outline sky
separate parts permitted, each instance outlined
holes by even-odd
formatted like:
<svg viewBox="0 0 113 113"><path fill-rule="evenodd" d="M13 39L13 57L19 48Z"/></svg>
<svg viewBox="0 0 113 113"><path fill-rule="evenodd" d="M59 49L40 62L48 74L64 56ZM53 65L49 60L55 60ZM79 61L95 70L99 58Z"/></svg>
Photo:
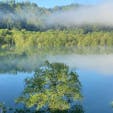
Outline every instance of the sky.
<svg viewBox="0 0 113 113"><path fill-rule="evenodd" d="M101 1L103 0L29 0L30 2L34 2L38 4L39 6L48 8L52 8L52 7L65 5L73 3L86 4L96 4L100 2ZM19 0L22 1L24 0ZM26 1L27 1L28 0L26 0Z"/></svg>
<svg viewBox="0 0 113 113"><path fill-rule="evenodd" d="M69 4L73 3L86 4L95 4L99 2L99 0L30 0L33 2L37 2L38 5L44 7L49 7L60 6Z"/></svg>

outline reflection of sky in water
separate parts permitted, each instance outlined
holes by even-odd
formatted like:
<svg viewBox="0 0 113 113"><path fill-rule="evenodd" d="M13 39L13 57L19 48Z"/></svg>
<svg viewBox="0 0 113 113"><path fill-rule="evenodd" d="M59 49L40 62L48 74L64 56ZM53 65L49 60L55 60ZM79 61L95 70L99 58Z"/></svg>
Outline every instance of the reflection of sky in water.
<svg viewBox="0 0 113 113"><path fill-rule="evenodd" d="M95 55L79 55L74 54L70 55L63 55L49 56L48 59L49 61L54 62L62 62L68 65L72 68L76 68L79 76L80 76L80 80L83 86L83 91L84 101L85 109L86 113L112 113L111 102L113 99L113 88L112 90L113 84L113 54L108 54L110 55L105 54Z"/></svg>
<svg viewBox="0 0 113 113"><path fill-rule="evenodd" d="M100 76L100 74L96 73L97 72L86 70L80 69L76 71L78 72L79 78L82 84L82 91L84 98L84 108L86 112L84 113L112 113L112 109L110 105L110 104L113 99L113 88L112 90L113 82L113 76ZM24 83L23 82L25 78L33 75L34 74L22 73L18 73L17 75L5 74L0 74L0 101L5 101L6 105L12 106L11 105L15 106L14 105L14 98L17 98L21 93L24 87Z"/></svg>
<svg viewBox="0 0 113 113"><path fill-rule="evenodd" d="M84 102L83 100L85 111L85 113L112 113L111 102L113 99L113 88L112 90L113 84L113 76L109 76L110 75L113 75L113 55L96 55L98 56L88 55L84 56L80 55L72 55L68 56L60 56L48 57L49 61L54 62L63 62L75 69L77 66L77 72L79 76L80 80L82 84L82 91L84 98ZM14 105L14 99L18 97L21 93L24 87L24 80L25 78L33 75L33 73L18 73L17 75L9 74L0 74L0 102L3 101L5 101L6 105L10 106L11 105L15 106ZM104 75L108 75L108 76L106 76ZM112 72L109 72L110 71Z"/></svg>
<svg viewBox="0 0 113 113"><path fill-rule="evenodd" d="M111 102L113 99L113 88L112 90L113 84L113 76L100 76L100 74L93 71L81 70L79 70L77 71L80 77L79 78L82 84L82 87L83 91L82 91L84 98L84 102L85 108L84 106L86 113L112 113Z"/></svg>
<svg viewBox="0 0 113 113"><path fill-rule="evenodd" d="M27 77L31 76L33 74L23 73L18 73L17 75L9 74L0 74L0 102L3 102L4 101L6 105L10 106L8 105L14 105L14 98L17 98L21 93L24 87L24 79Z"/></svg>

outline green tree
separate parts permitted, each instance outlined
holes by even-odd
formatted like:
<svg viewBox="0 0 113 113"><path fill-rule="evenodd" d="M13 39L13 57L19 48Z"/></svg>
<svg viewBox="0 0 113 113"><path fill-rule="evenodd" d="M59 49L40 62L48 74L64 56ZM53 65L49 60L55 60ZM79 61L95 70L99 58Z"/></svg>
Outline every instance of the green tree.
<svg viewBox="0 0 113 113"><path fill-rule="evenodd" d="M23 92L23 95L17 99L17 102L23 102L27 107L31 107L36 106L37 110L39 110L46 106L47 108L48 106L48 110L53 111L62 111L69 110L71 107L71 103L79 101L82 97L80 90L81 88L81 84L78 78L78 77L77 73L69 70L69 67L62 63L52 63L46 62L35 72L33 77L31 78L27 78L25 81L25 88ZM77 105L76 110L76 112L74 113L84 113L83 110L81 110L77 111L79 107Z"/></svg>

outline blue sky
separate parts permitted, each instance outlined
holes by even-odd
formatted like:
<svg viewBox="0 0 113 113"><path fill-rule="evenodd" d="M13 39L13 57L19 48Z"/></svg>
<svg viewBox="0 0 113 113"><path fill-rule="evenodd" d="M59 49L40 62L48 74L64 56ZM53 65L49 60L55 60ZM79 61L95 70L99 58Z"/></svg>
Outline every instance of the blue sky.
<svg viewBox="0 0 113 113"><path fill-rule="evenodd" d="M73 3L86 4L96 4L100 2L101 1L106 1L104 0L16 0L19 1L28 1L37 3L39 6L48 8L56 6L60 6L69 4ZM1 1L2 0L0 0L0 1Z"/></svg>
<svg viewBox="0 0 113 113"><path fill-rule="evenodd" d="M69 4L74 3L87 4L96 4L100 2L102 0L29 0L29 1L37 3L39 6L45 7L50 8L48 7L60 6Z"/></svg>

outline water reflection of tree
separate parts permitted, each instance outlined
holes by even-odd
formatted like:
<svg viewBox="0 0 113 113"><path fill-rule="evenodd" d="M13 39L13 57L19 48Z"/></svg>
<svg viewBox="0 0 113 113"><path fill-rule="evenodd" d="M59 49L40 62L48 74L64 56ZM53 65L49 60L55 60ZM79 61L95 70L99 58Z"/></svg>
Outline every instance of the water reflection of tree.
<svg viewBox="0 0 113 113"><path fill-rule="evenodd" d="M62 63L53 63L45 62L45 64L43 65L35 72L33 77L31 78L27 78L25 81L25 88L23 92L23 95L17 99L17 102L23 102L27 107L31 107L35 106L38 113L38 111L46 109L47 111L51 111L53 113L61 113L59 112L65 113L69 111L75 113L84 113L84 112L81 105L79 104L75 104L76 102L82 98L80 90L81 89L81 85L79 80L78 77L77 73L69 70L69 67ZM74 103L74 105L71 104ZM76 105L75 106L75 107L72 106ZM71 109L72 108L74 109Z"/></svg>

